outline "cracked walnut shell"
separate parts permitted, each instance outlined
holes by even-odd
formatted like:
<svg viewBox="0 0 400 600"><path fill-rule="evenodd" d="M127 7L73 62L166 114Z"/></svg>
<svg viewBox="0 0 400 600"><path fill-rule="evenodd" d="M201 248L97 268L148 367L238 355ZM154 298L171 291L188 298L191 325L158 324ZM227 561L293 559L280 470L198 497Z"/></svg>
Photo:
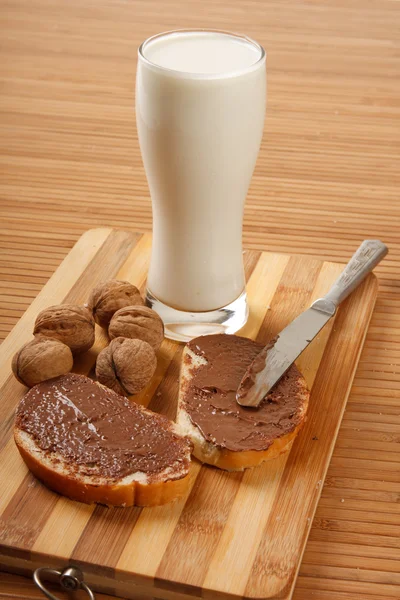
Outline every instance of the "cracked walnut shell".
<svg viewBox="0 0 400 600"><path fill-rule="evenodd" d="M108 331L109 337L113 339L120 336L133 339L139 339L149 343L156 352L161 345L164 337L164 325L162 320L156 312L145 306L128 306L117 311L111 320Z"/></svg>
<svg viewBox="0 0 400 600"><path fill-rule="evenodd" d="M51 306L40 312L36 319L33 334L50 338L56 339L69 346L73 354L83 353L91 348L94 342L95 337L94 320L89 310L82 306L70 304L60 304L62 305Z"/></svg>
<svg viewBox="0 0 400 600"><path fill-rule="evenodd" d="M99 382L109 388L121 395L131 395L139 393L149 382L153 376L156 369L157 363L156 355L153 349L148 343L138 339L130 339L122 337L117 337L105 348L100 353L97 358L96 365L96 375Z"/></svg>
<svg viewBox="0 0 400 600"><path fill-rule="evenodd" d="M14 355L12 362L12 369L15 376L20 382L29 387L32 387L41 382L67 373L71 371L73 364L73 358L71 349L60 341L43 337L38 337L26 344Z"/></svg>
<svg viewBox="0 0 400 600"><path fill-rule="evenodd" d="M126 281L112 280L108 280L97 285L91 292L87 305L92 312L95 320L102 328L107 328L113 316L117 310L126 306L137 305L144 305L144 301L137 287Z"/></svg>

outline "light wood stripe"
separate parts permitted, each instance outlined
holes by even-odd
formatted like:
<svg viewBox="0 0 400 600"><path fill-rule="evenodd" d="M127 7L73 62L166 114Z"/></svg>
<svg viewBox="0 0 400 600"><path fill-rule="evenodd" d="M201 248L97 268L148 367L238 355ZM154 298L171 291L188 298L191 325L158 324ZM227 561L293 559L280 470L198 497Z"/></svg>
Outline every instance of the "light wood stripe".
<svg viewBox="0 0 400 600"><path fill-rule="evenodd" d="M94 507L89 505L82 507L78 504L66 498L60 497L57 502L50 516L44 525L32 548L33 551L42 553L51 552L57 556L70 556L77 541L81 535L88 520L93 513Z"/></svg>
<svg viewBox="0 0 400 600"><path fill-rule="evenodd" d="M27 469L25 465L22 461L14 442L13 437L10 437L7 442L4 448L4 454L3 458L0 462L0 479L3 483L2 488L2 492L0 496L0 514L2 513L16 492L27 473Z"/></svg>
<svg viewBox="0 0 400 600"><path fill-rule="evenodd" d="M310 389L311 389L318 371L317 366L322 359L323 353L328 342L332 329L336 325L333 318L321 331L309 346L295 362L304 376ZM311 303L326 294L330 286L328 282L336 280L342 270L342 266L335 263L329 263L325 262L322 266L319 276L310 298Z"/></svg>
<svg viewBox="0 0 400 600"><path fill-rule="evenodd" d="M147 233L143 234L134 251L128 255L124 263L115 277L122 280L128 280L138 287L140 287L146 278L149 265L151 246L151 235Z"/></svg>

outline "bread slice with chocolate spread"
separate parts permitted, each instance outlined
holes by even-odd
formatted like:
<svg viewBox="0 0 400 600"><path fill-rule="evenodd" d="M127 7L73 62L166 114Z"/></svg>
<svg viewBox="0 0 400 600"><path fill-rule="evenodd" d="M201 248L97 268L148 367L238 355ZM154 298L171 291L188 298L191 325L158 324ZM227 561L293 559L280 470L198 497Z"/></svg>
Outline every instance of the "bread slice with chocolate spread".
<svg viewBox="0 0 400 600"><path fill-rule="evenodd" d="M179 433L177 425L163 416L152 412L82 375L68 374L42 383L29 390L21 400L17 410L14 431L15 441L23 459L33 474L50 488L74 500L89 503L98 503L117 506L152 506L164 504L180 497L188 491L190 459L192 447L191 442Z"/></svg>
<svg viewBox="0 0 400 600"><path fill-rule="evenodd" d="M236 401L236 390L247 368L263 346L249 339L232 335L219 334L199 337L189 342L184 349L181 368L177 420L181 429L192 441L194 448L194 456L201 461L226 470L240 470L256 466L289 450L291 443L304 423L309 399L309 393L305 380L294 364L257 408L242 407Z"/></svg>

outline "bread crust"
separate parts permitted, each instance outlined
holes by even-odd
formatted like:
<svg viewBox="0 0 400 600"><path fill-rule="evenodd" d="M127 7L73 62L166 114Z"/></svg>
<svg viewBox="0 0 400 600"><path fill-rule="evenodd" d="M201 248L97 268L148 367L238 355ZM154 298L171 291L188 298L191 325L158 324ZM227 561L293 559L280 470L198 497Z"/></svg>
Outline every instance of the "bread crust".
<svg viewBox="0 0 400 600"><path fill-rule="evenodd" d="M49 468L44 464L27 447L21 438L19 430L15 429L14 434L14 439L23 460L31 472L48 487L54 491L73 500L89 504L98 503L110 506L157 506L171 502L184 496L188 490L190 469L187 475L179 479L174 479L144 483L137 481L132 481L128 484L117 484L111 485L106 483L98 484L83 483L78 476L74 477Z"/></svg>
<svg viewBox="0 0 400 600"><path fill-rule="evenodd" d="M180 378L177 422L182 432L191 439L194 447L193 454L200 461L228 471L241 471L247 468L255 467L263 463L289 451L293 441L301 429L305 421L310 394L303 376L299 381L301 388L301 397L302 401L301 412L302 420L292 432L275 439L270 447L264 451L253 450L243 451L232 451L225 448L221 449L204 438L199 428L193 424L185 408L184 395L194 373L203 363L204 359L195 355L189 348L185 347L182 359L182 364Z"/></svg>

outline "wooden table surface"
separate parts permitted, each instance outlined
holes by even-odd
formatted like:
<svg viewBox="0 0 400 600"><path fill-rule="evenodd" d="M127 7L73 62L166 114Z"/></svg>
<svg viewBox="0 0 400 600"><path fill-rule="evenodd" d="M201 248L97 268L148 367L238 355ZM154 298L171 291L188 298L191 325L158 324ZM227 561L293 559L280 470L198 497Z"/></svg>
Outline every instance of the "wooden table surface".
<svg viewBox="0 0 400 600"><path fill-rule="evenodd" d="M242 31L262 42L268 53L269 100L264 138L245 213L244 240L247 247L306 254L345 262L363 238L380 238L389 245L390 254L377 271L381 285L378 300L296 586L294 600L387 600L400 597L400 105L400 2L392 0L93 0L1 0L0 113L0 336L4 338L84 230L102 225L145 231L151 229L151 206L138 147L134 110L134 85L137 45L152 33L175 28L202 26ZM40 598L30 582L22 578L0 574L0 598Z"/></svg>

